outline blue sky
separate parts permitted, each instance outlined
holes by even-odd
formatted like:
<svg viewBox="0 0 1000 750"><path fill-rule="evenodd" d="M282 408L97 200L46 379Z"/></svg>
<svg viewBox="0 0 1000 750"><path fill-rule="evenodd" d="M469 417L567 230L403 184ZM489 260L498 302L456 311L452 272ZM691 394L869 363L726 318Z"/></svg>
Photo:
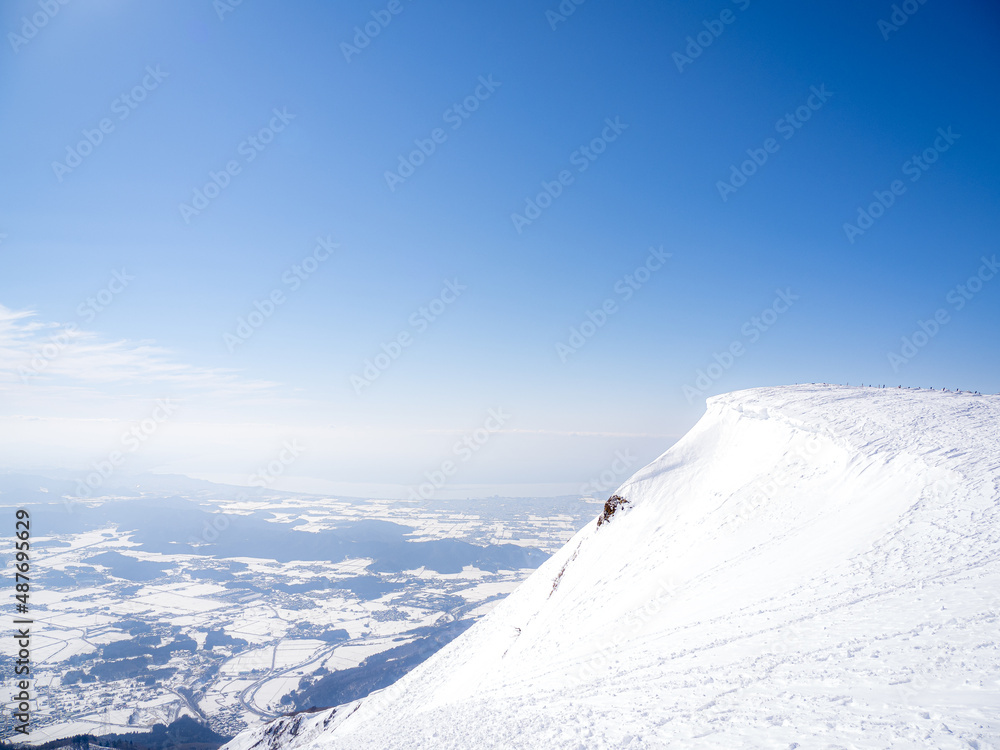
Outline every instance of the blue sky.
<svg viewBox="0 0 1000 750"><path fill-rule="evenodd" d="M341 2L55 0L5 3L0 11L0 96L6 104L0 126L0 383L6 468L88 472L166 397L179 405L116 470L167 471L241 483L295 439L305 448L274 480L277 487L404 496L451 460L456 468L434 495L569 493L611 471L617 482L664 450L702 414L705 396L758 385L821 381L1000 390L1000 286L989 263L998 250L997 36L1000 12L987 2L767 4L755 0L673 3L546 2ZM454 445L487 423L491 407L510 415L466 461ZM372 383L355 388L367 365L402 332L412 338ZM276 289L282 301L236 346L227 337ZM183 209L214 175L224 185L197 214ZM885 203L861 234L844 228L879 198ZM555 196L537 214L524 213L547 185ZM612 312L590 330L587 317L609 300Z"/></svg>

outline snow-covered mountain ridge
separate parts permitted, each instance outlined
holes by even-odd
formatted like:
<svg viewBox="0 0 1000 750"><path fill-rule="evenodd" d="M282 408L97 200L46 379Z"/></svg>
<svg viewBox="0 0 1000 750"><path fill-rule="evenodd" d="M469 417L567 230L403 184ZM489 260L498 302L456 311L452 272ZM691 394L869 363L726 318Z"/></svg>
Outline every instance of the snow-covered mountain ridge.
<svg viewBox="0 0 1000 750"><path fill-rule="evenodd" d="M706 414L684 438L615 491L627 501L606 524L589 524L483 620L391 687L352 706L289 717L241 734L227 748L772 748L1000 748L1000 397L936 391L807 385L742 391L709 399Z"/></svg>

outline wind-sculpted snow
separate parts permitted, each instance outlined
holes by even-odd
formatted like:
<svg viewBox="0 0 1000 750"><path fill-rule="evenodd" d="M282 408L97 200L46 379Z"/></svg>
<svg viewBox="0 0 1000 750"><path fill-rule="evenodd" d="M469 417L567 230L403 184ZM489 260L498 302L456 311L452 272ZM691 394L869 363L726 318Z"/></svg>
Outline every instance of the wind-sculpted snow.
<svg viewBox="0 0 1000 750"><path fill-rule="evenodd" d="M484 619L394 685L350 707L287 719L239 736L228 748L266 747L268 730L286 748L726 748L1000 748L1000 397L919 390L797 386L743 391L709 399L707 413L686 437L615 491L629 503L606 524L590 523Z"/></svg>

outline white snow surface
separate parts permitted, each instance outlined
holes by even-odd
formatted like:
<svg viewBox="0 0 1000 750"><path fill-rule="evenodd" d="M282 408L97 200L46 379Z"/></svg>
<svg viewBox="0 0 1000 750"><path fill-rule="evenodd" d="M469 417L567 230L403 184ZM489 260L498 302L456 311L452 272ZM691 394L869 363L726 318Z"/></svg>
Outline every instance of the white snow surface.
<svg viewBox="0 0 1000 750"><path fill-rule="evenodd" d="M706 414L682 440L627 481L617 492L630 502L606 524L589 524L478 624L389 688L349 706L286 718L241 734L225 748L361 749L396 748L881 748L1000 749L1000 397L924 390L802 385L746 390L708 399Z"/></svg>

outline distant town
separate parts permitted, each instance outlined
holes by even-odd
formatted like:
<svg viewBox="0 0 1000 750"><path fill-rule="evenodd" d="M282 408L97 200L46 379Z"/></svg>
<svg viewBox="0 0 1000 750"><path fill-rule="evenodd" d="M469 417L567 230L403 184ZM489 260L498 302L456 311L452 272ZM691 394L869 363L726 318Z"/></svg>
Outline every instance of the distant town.
<svg viewBox="0 0 1000 750"><path fill-rule="evenodd" d="M216 493L201 486L188 496L144 491L68 504L56 495L47 503L43 493L24 503L34 518L33 654L37 699L28 740L33 743L86 734L94 736L146 731L187 716L229 737L248 726L291 711L346 702L386 686L452 639L492 608L599 511L601 499L578 498L400 501L337 499L263 491L249 498L232 490ZM1 666L8 680L13 676L13 660L5 655ZM13 740L9 717L5 715L4 739Z"/></svg>

